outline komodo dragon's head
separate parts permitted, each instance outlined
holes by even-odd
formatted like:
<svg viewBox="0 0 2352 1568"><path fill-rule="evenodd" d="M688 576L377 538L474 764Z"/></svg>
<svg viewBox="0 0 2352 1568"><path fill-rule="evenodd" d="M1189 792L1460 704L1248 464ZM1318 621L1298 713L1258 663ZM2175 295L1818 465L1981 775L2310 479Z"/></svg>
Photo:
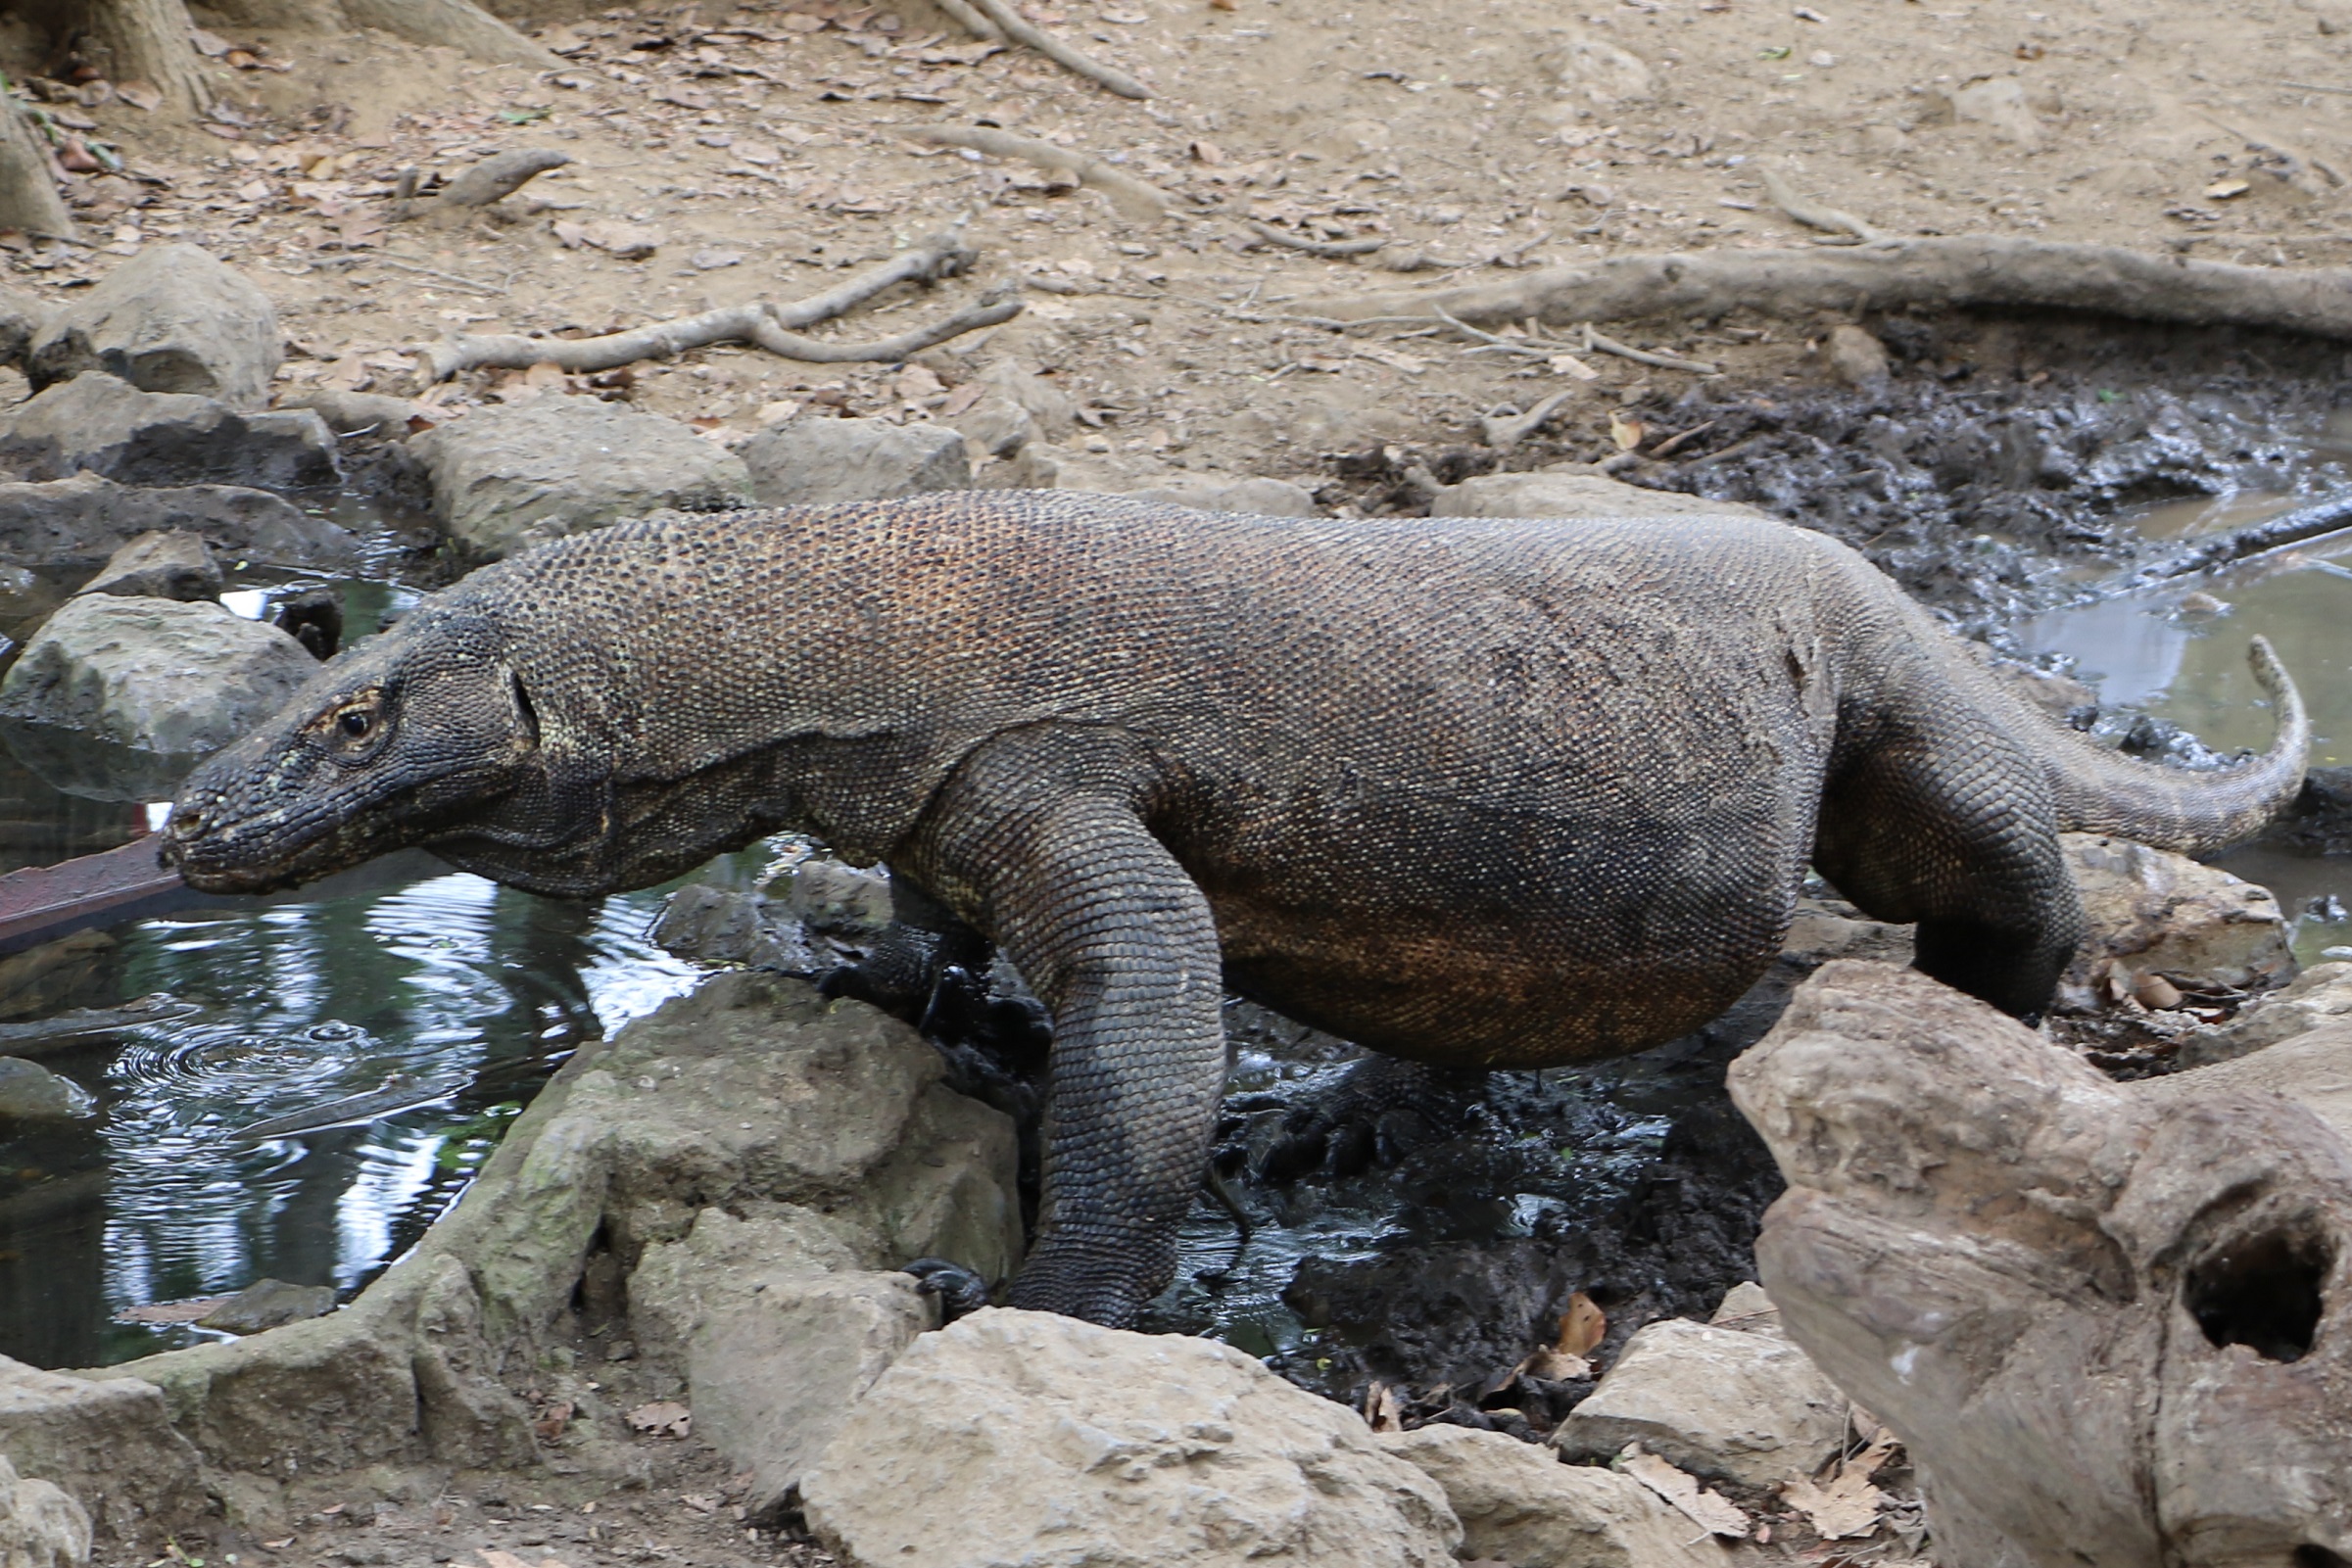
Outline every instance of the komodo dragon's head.
<svg viewBox="0 0 2352 1568"><path fill-rule="evenodd" d="M566 772L543 748L542 723L500 627L478 608L428 604L388 632L325 665L268 723L213 758L184 784L164 831L164 856L193 887L216 892L263 892L311 880L398 848L458 838L544 849L597 833L601 816L588 792L559 786Z"/></svg>

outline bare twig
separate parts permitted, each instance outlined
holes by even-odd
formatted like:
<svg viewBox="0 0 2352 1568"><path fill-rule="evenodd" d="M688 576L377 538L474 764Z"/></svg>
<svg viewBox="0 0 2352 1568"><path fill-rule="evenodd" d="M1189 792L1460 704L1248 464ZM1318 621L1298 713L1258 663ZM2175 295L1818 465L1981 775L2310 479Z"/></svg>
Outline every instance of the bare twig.
<svg viewBox="0 0 2352 1568"><path fill-rule="evenodd" d="M2337 495L2200 543L2169 560L2143 568L2138 576L2149 581L2195 574L2352 529L2352 495Z"/></svg>
<svg viewBox="0 0 2352 1568"><path fill-rule="evenodd" d="M1381 250L1387 243L1386 239L1372 238L1342 242L1319 241L1291 233L1262 222L1252 221L1246 224L1250 231L1263 241L1323 259L1342 259L1370 254Z"/></svg>
<svg viewBox="0 0 2352 1568"><path fill-rule="evenodd" d="M745 341L786 356L817 362L896 359L957 335L1007 320L1022 309L1020 301L991 296L941 322L878 342L859 345L828 344L794 334L792 329L831 319L902 281L932 281L963 271L975 258L959 228L949 228L818 295L781 307L757 301L592 339L552 339L506 335L460 335L415 351L427 381L439 381L472 368L525 368L547 361L574 373L603 370L648 358L668 358L692 349L726 341Z"/></svg>
<svg viewBox="0 0 2352 1568"><path fill-rule="evenodd" d="M936 145L964 147L994 156L1020 159L1035 166L1070 173L1082 183L1102 191L1121 213L1131 219L1146 220L1162 216L1175 202L1170 194L1090 156L1052 143L989 127L943 125L907 126L897 132L911 139Z"/></svg>
<svg viewBox="0 0 2352 1568"><path fill-rule="evenodd" d="M312 257L312 266L379 264L428 277L489 297L503 296L508 292L504 287L486 283L385 253L354 253L339 257Z"/></svg>
<svg viewBox="0 0 2352 1568"><path fill-rule="evenodd" d="M996 24L966 0L936 0L938 7L976 38L989 42L1002 42L1004 34Z"/></svg>
<svg viewBox="0 0 2352 1568"><path fill-rule="evenodd" d="M1708 420L1678 433L1656 445L1646 455L1654 459L1662 459L1699 435L1715 427L1718 421Z"/></svg>
<svg viewBox="0 0 2352 1568"><path fill-rule="evenodd" d="M1773 169L1759 170L1767 195L1788 216L1806 226L1848 236L1845 240L1824 243L1877 245L1892 243L1893 237L1851 214L1798 194Z"/></svg>
<svg viewBox="0 0 2352 1568"><path fill-rule="evenodd" d="M1606 353L1637 362L1661 368L1676 369L1710 375L1718 373L1720 367L1709 361L1692 359L1636 349L1600 333L1588 323L1583 326L1584 347L1590 351Z"/></svg>
<svg viewBox="0 0 2352 1568"><path fill-rule="evenodd" d="M1466 336L1478 340L1483 347L1468 352L1501 352L1535 357L1548 357L1547 351L1535 345L1512 340L1465 324L1440 308L1433 311L1439 320Z"/></svg>
<svg viewBox="0 0 2352 1568"><path fill-rule="evenodd" d="M1576 393L1572 386L1548 398L1523 414L1504 415L1491 413L1481 416L1479 423L1484 444L1499 452L1509 451L1521 441L1538 432Z"/></svg>
<svg viewBox="0 0 2352 1568"><path fill-rule="evenodd" d="M967 4L993 24L1003 36L1038 52L1077 74L1096 82L1117 95L1139 101L1154 96L1140 81L1114 68L1104 66L1021 18L1004 0L966 0Z"/></svg>

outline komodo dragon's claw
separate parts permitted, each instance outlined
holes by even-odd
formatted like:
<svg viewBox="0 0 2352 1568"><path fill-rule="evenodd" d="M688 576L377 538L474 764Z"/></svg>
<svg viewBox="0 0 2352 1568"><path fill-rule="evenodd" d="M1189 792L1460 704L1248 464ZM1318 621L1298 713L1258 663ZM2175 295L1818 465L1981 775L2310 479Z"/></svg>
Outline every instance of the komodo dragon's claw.
<svg viewBox="0 0 2352 1568"><path fill-rule="evenodd" d="M914 1276L918 1293L936 1299L939 1305L941 1327L991 1304L989 1289L984 1279L971 1269L943 1259L925 1257L909 1261L898 1271Z"/></svg>

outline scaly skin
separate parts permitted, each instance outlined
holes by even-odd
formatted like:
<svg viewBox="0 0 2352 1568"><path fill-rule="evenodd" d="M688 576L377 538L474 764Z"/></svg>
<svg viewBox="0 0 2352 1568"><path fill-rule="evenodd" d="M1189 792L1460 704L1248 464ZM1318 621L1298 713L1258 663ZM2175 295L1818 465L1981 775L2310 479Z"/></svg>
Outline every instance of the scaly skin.
<svg viewBox="0 0 2352 1568"><path fill-rule="evenodd" d="M168 827L168 851L192 884L226 891L287 886L411 843L513 886L577 897L647 885L788 827L908 879L1005 948L1055 1018L1042 1224L1012 1300L1112 1323L1128 1322L1172 1274L1175 1229L1198 1184L1224 1076L1223 988L1387 1053L1444 1067L1531 1068L1633 1052L1697 1027L1741 995L1776 953L1808 861L1876 918L1918 923L1921 969L2014 1013L2042 1006L2079 937L2080 907L2055 835L2074 827L2204 851L2255 832L2299 789L2308 732L2291 683L2259 641L2255 663L2278 699L2279 739L2268 756L2222 774L2183 775L2108 753L2026 708L1859 555L1820 536L1752 518L1320 520L1242 518L1083 494L959 493L822 509L661 517L566 540L477 573L325 668L273 723L217 756L186 785Z"/></svg>

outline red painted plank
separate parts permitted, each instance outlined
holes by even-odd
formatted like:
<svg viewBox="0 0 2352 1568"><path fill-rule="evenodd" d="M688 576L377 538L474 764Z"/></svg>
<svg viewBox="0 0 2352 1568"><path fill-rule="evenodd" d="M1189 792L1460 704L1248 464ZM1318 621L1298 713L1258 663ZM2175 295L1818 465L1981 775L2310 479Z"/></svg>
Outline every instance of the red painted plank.
<svg viewBox="0 0 2352 1568"><path fill-rule="evenodd" d="M161 835L147 834L117 848L45 867L24 869L0 877L0 942L167 892L182 885L178 873L160 864Z"/></svg>

